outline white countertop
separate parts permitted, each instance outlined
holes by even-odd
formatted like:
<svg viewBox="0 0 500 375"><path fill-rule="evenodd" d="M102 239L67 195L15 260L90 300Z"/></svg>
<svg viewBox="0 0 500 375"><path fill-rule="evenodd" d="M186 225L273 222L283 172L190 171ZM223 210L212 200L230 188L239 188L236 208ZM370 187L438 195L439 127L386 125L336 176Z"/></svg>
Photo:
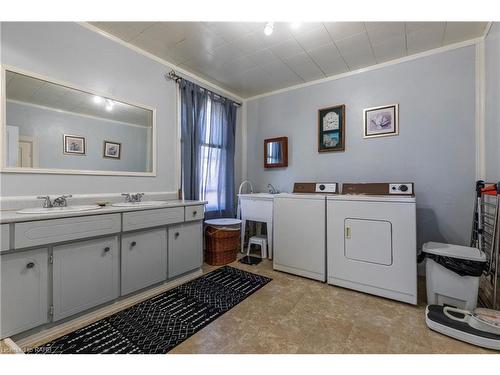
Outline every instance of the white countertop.
<svg viewBox="0 0 500 375"><path fill-rule="evenodd" d="M135 211L150 210L173 207L200 205L203 205L207 203L206 201L180 200L169 200L166 204L151 206L125 207L106 206L99 209L75 212L57 212L45 214L23 214L17 213L17 210L4 210L0 211L0 224L19 222L34 221L52 219L72 217L88 216Z"/></svg>

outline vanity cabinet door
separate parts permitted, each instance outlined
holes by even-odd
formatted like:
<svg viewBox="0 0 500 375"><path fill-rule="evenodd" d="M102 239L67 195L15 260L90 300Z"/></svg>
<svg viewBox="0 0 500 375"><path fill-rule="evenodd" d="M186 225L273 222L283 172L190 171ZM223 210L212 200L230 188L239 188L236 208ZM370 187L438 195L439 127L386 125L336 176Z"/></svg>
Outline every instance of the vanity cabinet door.
<svg viewBox="0 0 500 375"><path fill-rule="evenodd" d="M1 306L0 339L10 336L48 322L48 250L46 248L1 255L0 257L1 269Z"/></svg>
<svg viewBox="0 0 500 375"><path fill-rule="evenodd" d="M54 321L58 320L117 298L119 294L119 255L118 238L110 237L68 244L54 247L53 252L53 289Z"/></svg>
<svg viewBox="0 0 500 375"><path fill-rule="evenodd" d="M127 234L122 236L121 290L121 294L124 295L138 290L159 282L166 280L166 262L166 229L158 229Z"/></svg>
<svg viewBox="0 0 500 375"><path fill-rule="evenodd" d="M200 267L203 263L202 242L202 222L195 222L193 223L187 223L169 227L168 232L169 243L168 244L168 277L171 278L196 269Z"/></svg>

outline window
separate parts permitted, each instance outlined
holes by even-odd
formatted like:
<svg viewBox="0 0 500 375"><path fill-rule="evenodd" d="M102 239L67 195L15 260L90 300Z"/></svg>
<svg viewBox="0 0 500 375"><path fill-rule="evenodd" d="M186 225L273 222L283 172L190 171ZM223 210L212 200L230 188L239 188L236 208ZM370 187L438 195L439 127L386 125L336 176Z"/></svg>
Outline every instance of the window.
<svg viewBox="0 0 500 375"><path fill-rule="evenodd" d="M226 152L223 147L219 129L214 128L217 126L212 119L212 101L209 97L207 105L207 113L206 118L204 140L201 147L201 182L199 186L199 199L208 201L205 211L221 210L225 210L225 200L219 198L226 193L222 191L218 194L219 189L224 190L224 175L218 176L222 169L220 164L223 159L222 154Z"/></svg>

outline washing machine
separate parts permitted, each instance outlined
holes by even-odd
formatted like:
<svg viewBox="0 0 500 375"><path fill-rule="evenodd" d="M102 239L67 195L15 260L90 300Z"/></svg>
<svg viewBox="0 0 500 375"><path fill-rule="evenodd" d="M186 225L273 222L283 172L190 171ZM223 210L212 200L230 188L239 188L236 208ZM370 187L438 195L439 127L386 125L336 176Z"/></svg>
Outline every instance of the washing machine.
<svg viewBox="0 0 500 375"><path fill-rule="evenodd" d="M413 304L417 304L417 258L416 235L416 201L413 183L378 183L374 184L344 184L341 195L327 197L327 283Z"/></svg>
<svg viewBox="0 0 500 375"><path fill-rule="evenodd" d="M283 193L275 195L273 202L273 236L274 246L273 269L325 282L326 278L326 197L333 194L338 194L338 183L295 183L293 193Z"/></svg>

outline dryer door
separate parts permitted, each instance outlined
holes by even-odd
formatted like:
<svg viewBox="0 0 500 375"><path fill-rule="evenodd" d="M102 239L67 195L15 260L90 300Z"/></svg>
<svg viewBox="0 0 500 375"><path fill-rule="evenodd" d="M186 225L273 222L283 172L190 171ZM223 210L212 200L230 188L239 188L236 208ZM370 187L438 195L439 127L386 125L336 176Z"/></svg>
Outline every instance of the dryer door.
<svg viewBox="0 0 500 375"><path fill-rule="evenodd" d="M390 266L393 262L392 231L392 226L389 221L379 220L374 220L351 218L344 219L344 253L347 259Z"/></svg>

